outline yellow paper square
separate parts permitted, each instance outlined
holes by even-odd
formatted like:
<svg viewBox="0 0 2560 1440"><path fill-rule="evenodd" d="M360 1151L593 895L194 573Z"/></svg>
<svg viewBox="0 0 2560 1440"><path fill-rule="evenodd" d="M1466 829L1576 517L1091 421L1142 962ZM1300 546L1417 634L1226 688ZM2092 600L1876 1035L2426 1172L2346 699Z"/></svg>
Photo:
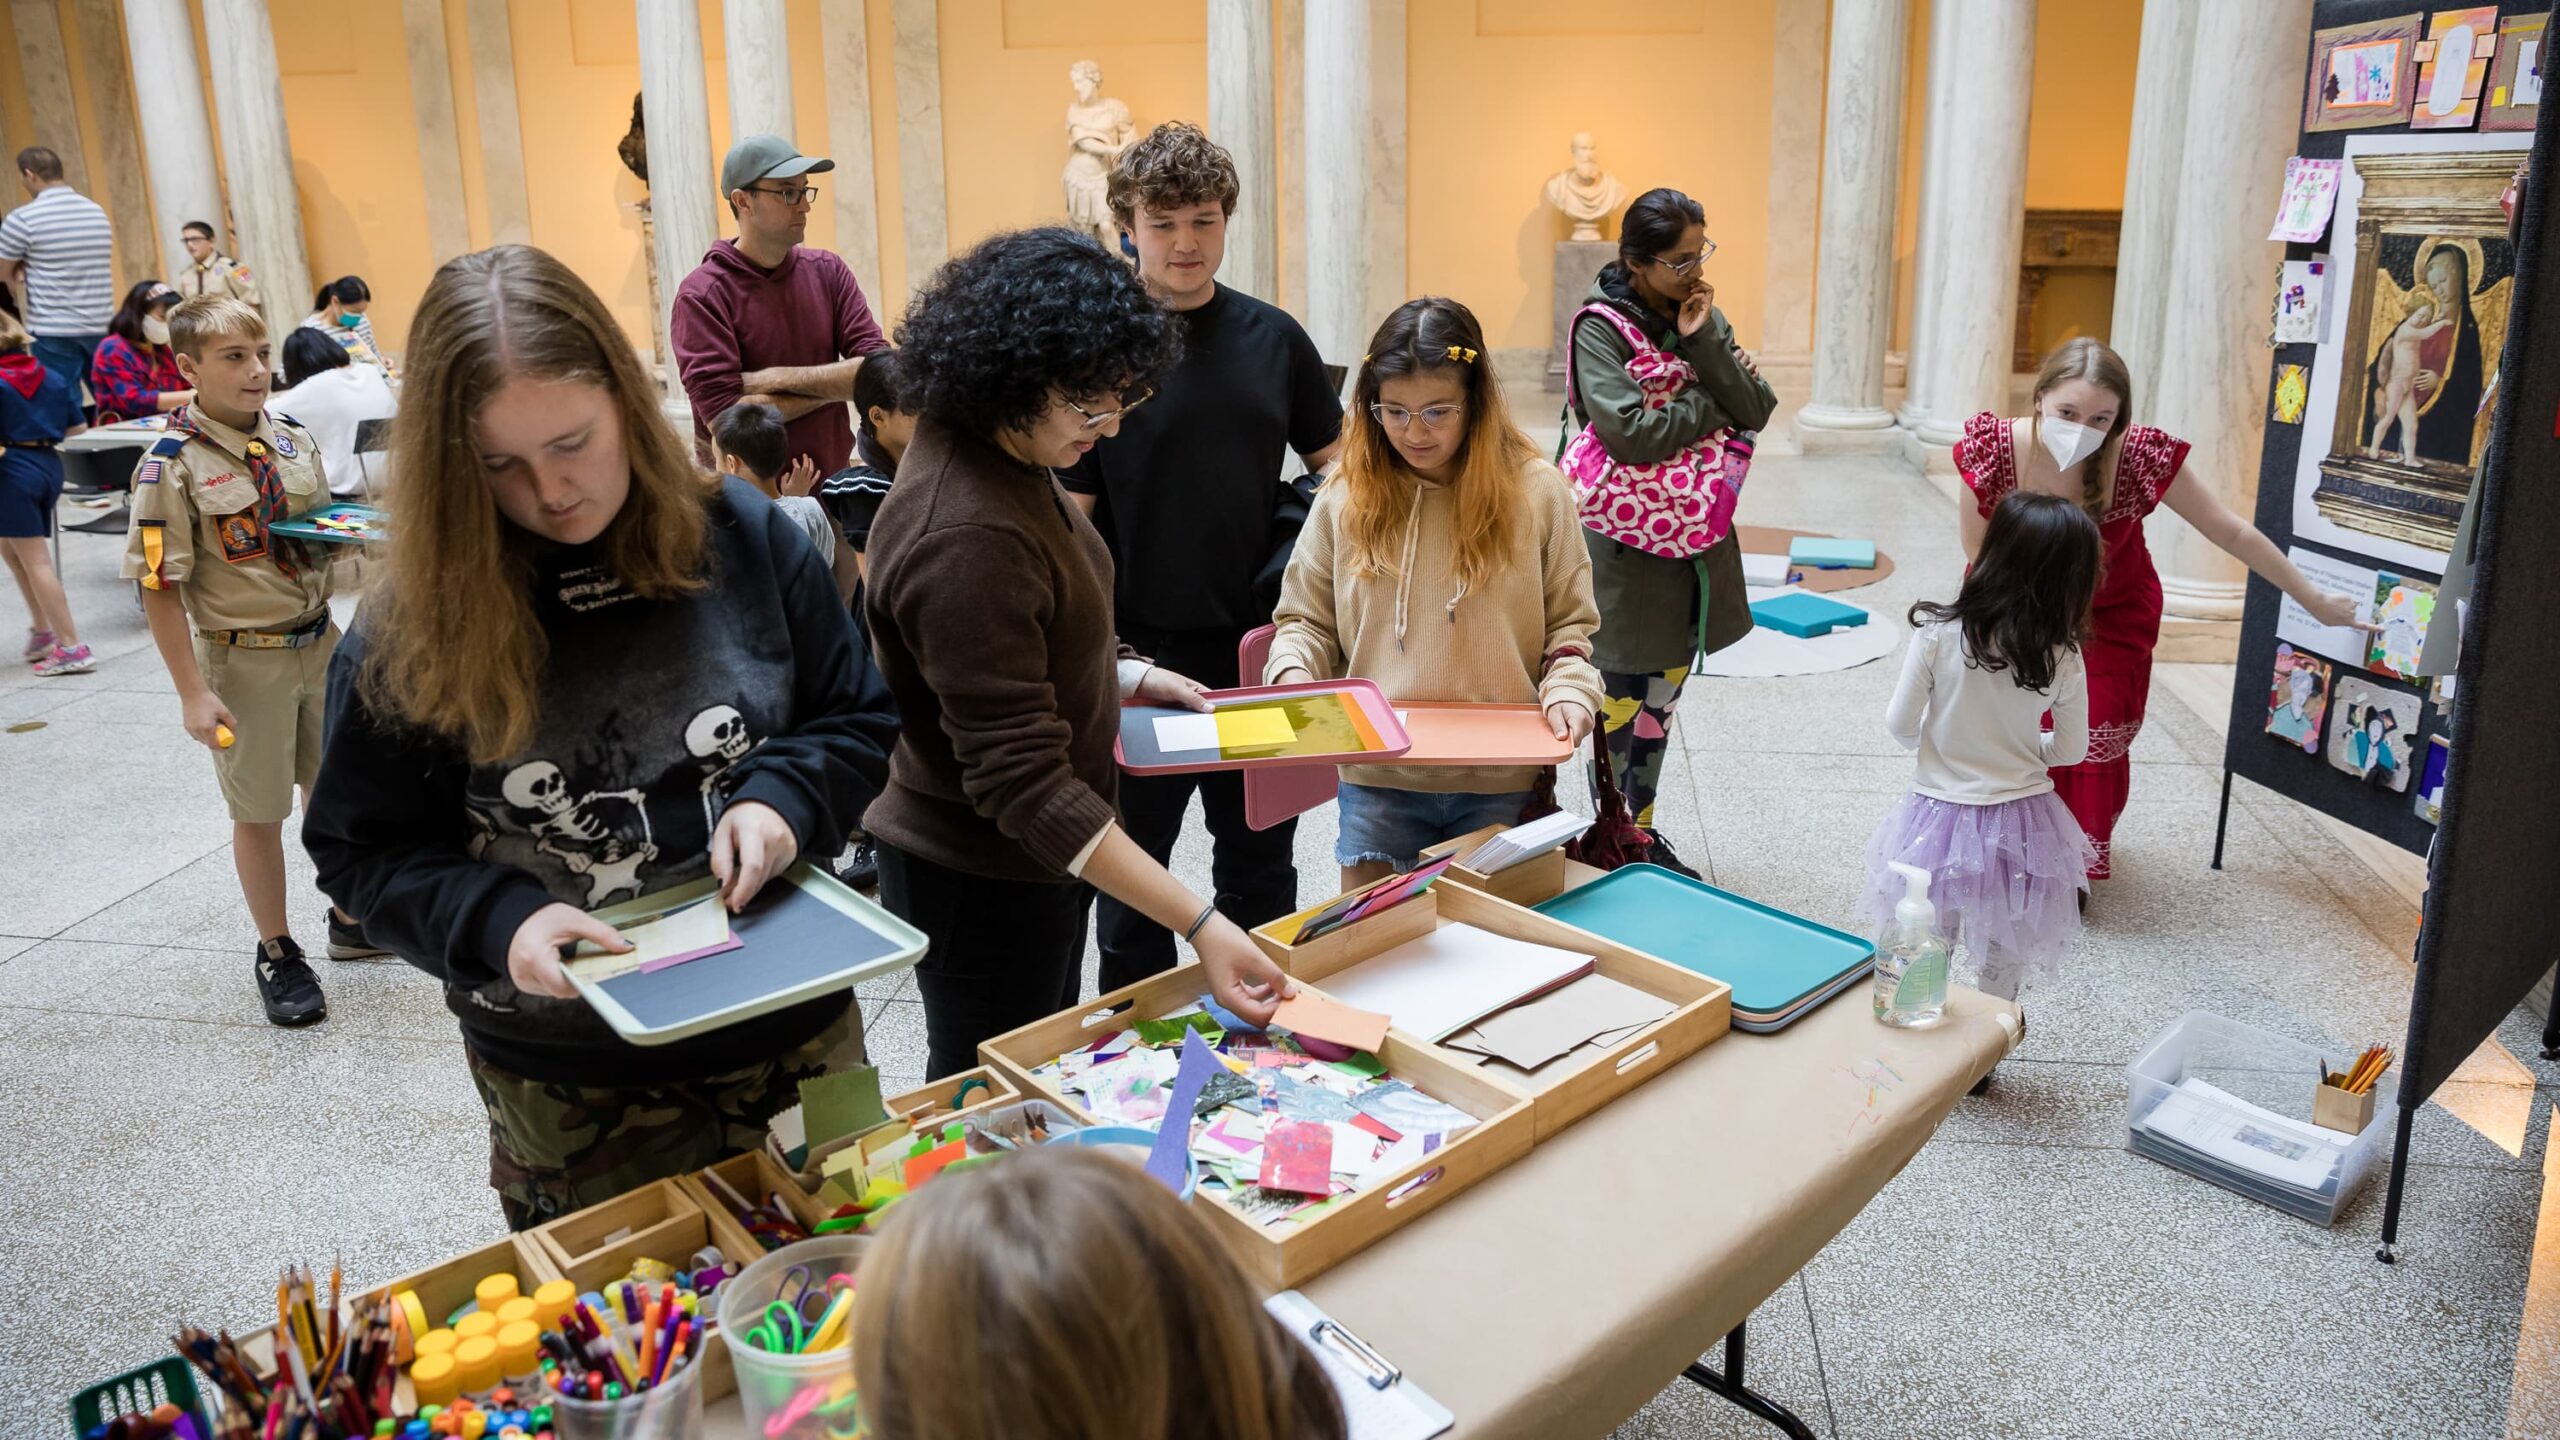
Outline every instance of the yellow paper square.
<svg viewBox="0 0 2560 1440"><path fill-rule="evenodd" d="M1246 707L1214 711L1220 749L1225 750L1259 749L1287 745L1295 739L1295 731L1287 715L1277 707Z"/></svg>

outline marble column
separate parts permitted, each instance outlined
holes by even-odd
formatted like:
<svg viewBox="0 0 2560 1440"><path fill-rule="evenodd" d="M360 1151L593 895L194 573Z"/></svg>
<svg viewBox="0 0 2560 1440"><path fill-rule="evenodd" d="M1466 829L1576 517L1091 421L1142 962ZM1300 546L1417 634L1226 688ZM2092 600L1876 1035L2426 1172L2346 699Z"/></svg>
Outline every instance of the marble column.
<svg viewBox="0 0 2560 1440"><path fill-rule="evenodd" d="M2214 164L2186 166L2177 201L2175 262L2169 266L2159 348L2176 363L2162 364L2151 403L2136 396L2136 416L2192 443L2182 484L2199 484L2244 518L2253 515L2271 360L2265 341L2269 288L2283 249L2265 236L2280 197L2284 164L2297 141L2312 0L2255 0L2204 5L2195 24L2192 94L2218 103L2190 107L2183 148L2189 157L2213 156ZM2238 618L2245 589L2245 568L2165 509L2146 527L2171 618L2224 621Z"/></svg>
<svg viewBox="0 0 2560 1440"><path fill-rule="evenodd" d="M866 7L863 0L820 0L820 27L828 121L827 152L837 165L824 181L833 195L836 249L854 273L886 328L894 317L884 309L874 157Z"/></svg>
<svg viewBox="0 0 2560 1440"><path fill-rule="evenodd" d="M1945 69L1956 77L1945 114L1945 144L1932 146L1941 198L1923 211L1938 218L1937 245L1922 248L1914 299L1930 316L1925 353L1915 343L1912 386L1926 386L1915 434L1932 451L1953 445L1966 419L1985 410L2006 415L2014 353L2038 0L1937 0L1951 21L1937 36L1948 48L1931 56L1932 72Z"/></svg>
<svg viewBox="0 0 2560 1440"><path fill-rule="evenodd" d="M411 84L412 111L417 131L431 257L439 266L471 249L447 34L442 0L402 0L404 43ZM127 0L129 8L143 0Z"/></svg>
<svg viewBox="0 0 2560 1440"><path fill-rule="evenodd" d="M531 244L529 189L526 176L507 0L467 0L466 18L490 244Z"/></svg>
<svg viewBox="0 0 2560 1440"><path fill-rule="evenodd" d="M265 0L203 0L205 32L234 230L234 253L258 275L270 329L278 334L299 321L314 288L307 259L282 92L277 84L278 62Z"/></svg>
<svg viewBox="0 0 2560 1440"><path fill-rule="evenodd" d="M911 294L950 256L939 67L938 0L895 0L893 11L893 53L907 283Z"/></svg>
<svg viewBox="0 0 2560 1440"><path fill-rule="evenodd" d="M1830 37L1816 295L1816 334L1811 399L1796 415L1797 438L1807 452L1897 453L1903 442L1883 404L1886 350L1890 328L1894 234L1907 24L1907 0L1835 0Z"/></svg>
<svg viewBox="0 0 2560 1440"><path fill-rule="evenodd" d="M640 67L646 117L646 141L653 240L651 257L660 299L651 321L657 352L671 398L680 392L668 337L669 308L679 285L718 239L716 177L714 172L698 10L694 0L637 0Z"/></svg>
<svg viewBox="0 0 2560 1440"><path fill-rule="evenodd" d="M195 220L211 224L220 240L225 219L210 113L197 59L193 21L187 0L124 0L124 29L135 83L133 89L154 211L161 275L174 278L192 264L183 244L182 227Z"/></svg>
<svg viewBox="0 0 2560 1440"><path fill-rule="evenodd" d="M127 285L152 274L164 274L160 244L155 234L135 112L130 99L135 90L116 0L73 0L73 17L79 34L86 85L99 124L97 137L101 159L100 192L93 196L107 211L113 231L121 281Z"/></svg>
<svg viewBox="0 0 2560 1440"><path fill-rule="evenodd" d="M2177 211L2193 72L2196 25L2205 0L2146 0L2143 11L2109 342L2129 367L2138 416L2155 396L2160 373L2160 340L2170 272L2182 251L2176 240Z"/></svg>
<svg viewBox="0 0 2560 1440"><path fill-rule="evenodd" d="M1370 330L1410 295L1406 280L1407 244L1407 72L1408 0L1368 0L1368 123L1365 180L1368 186L1367 326L1359 337L1364 346Z"/></svg>
<svg viewBox="0 0 2560 1440"><path fill-rule="evenodd" d="M785 0L722 0L731 138L735 139L766 132L794 140L796 129Z"/></svg>
<svg viewBox="0 0 2560 1440"><path fill-rule="evenodd" d="M1279 173L1277 237L1281 252L1279 272L1280 291L1275 300L1303 317L1308 298L1305 210L1304 37L1303 0L1274 0L1276 51L1274 98L1278 114Z"/></svg>
<svg viewBox="0 0 2560 1440"><path fill-rule="evenodd" d="M1763 292L1763 319L1757 353L1760 365L1800 366L1809 363L1813 342L1817 204L1820 181L1822 114L1814 98L1822 86L1828 0L1777 0L1772 59L1772 103L1769 162L1768 257Z"/></svg>
<svg viewBox="0 0 2560 1440"><path fill-rule="evenodd" d="M1921 175L1918 189L1919 215L1915 239L1911 327L1906 353L1904 402L1896 409L1897 423L1916 433L1929 414L1930 385L1939 369L1932 351L1938 296L1932 281L1949 257L1948 192L1951 186L1962 182L1949 152L1953 141L1951 117L1961 88L1981 82L1957 57L1959 49L1977 42L1957 29L1965 10L1959 0L1932 0L1926 56ZM1999 37L1980 37L1994 45L2003 43Z"/></svg>
<svg viewBox="0 0 2560 1440"><path fill-rule="evenodd" d="M69 64L54 0L11 0L11 17L20 52L20 68L35 132L24 144L54 149L62 159L66 181L83 194L92 194L78 115L72 94Z"/></svg>
<svg viewBox="0 0 2560 1440"><path fill-rule="evenodd" d="M1269 302L1277 297L1275 212L1278 201L1273 133L1273 57L1271 0L1208 0L1208 134L1232 155L1240 185L1236 208L1227 225L1226 250L1218 281Z"/></svg>
<svg viewBox="0 0 2560 1440"><path fill-rule="evenodd" d="M1371 206L1374 188L1369 152L1372 128L1371 25L1362 0L1303 0L1305 25L1303 46L1306 293L1302 302L1307 327L1324 361L1355 366L1376 320L1369 311Z"/></svg>

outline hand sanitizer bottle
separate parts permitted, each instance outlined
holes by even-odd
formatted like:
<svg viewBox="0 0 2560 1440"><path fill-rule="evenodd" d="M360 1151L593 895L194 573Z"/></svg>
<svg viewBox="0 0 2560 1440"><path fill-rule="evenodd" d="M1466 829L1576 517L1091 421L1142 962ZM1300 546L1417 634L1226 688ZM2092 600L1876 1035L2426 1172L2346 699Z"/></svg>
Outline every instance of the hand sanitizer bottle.
<svg viewBox="0 0 2560 1440"><path fill-rule="evenodd" d="M1874 1013L1880 1023L1901 1028L1924 1028L1938 1024L1943 1015L1948 986L1949 946L1937 932L1937 914L1927 894L1931 875L1914 865L1890 861L1890 868L1903 877L1908 893L1897 905L1893 929L1880 948L1875 968Z"/></svg>

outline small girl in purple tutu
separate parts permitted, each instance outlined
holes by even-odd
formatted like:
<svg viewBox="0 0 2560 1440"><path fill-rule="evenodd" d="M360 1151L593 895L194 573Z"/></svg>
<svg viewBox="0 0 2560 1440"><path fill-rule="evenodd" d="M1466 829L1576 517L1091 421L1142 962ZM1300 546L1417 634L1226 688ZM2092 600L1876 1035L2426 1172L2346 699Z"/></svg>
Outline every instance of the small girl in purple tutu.
<svg viewBox="0 0 2560 1440"><path fill-rule="evenodd" d="M1920 602L1909 613L1915 630L1886 719L1893 737L1919 757L1913 791L1888 815L1869 843L1865 914L1879 934L1889 925L1906 887L1886 865L1898 861L1927 869L1941 929L1973 957L1978 989L2014 1001L2023 980L2050 975L2078 929L2080 901L2096 851L2056 791L2048 769L2080 762L2088 747L2088 697L2080 645L2102 568L2100 532L2082 507L2066 498L2020 490L2001 501L1954 603Z"/></svg>

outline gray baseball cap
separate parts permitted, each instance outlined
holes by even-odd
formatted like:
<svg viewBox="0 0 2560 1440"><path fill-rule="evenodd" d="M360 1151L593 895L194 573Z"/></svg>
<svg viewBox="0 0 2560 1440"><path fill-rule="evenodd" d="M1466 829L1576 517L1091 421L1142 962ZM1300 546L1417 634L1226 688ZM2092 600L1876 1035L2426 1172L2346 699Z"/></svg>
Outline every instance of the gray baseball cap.
<svg viewBox="0 0 2560 1440"><path fill-rule="evenodd" d="M728 150L721 169L721 192L724 196L766 179L786 179L833 170L832 159L801 155L790 141L773 134L756 134L742 138Z"/></svg>

